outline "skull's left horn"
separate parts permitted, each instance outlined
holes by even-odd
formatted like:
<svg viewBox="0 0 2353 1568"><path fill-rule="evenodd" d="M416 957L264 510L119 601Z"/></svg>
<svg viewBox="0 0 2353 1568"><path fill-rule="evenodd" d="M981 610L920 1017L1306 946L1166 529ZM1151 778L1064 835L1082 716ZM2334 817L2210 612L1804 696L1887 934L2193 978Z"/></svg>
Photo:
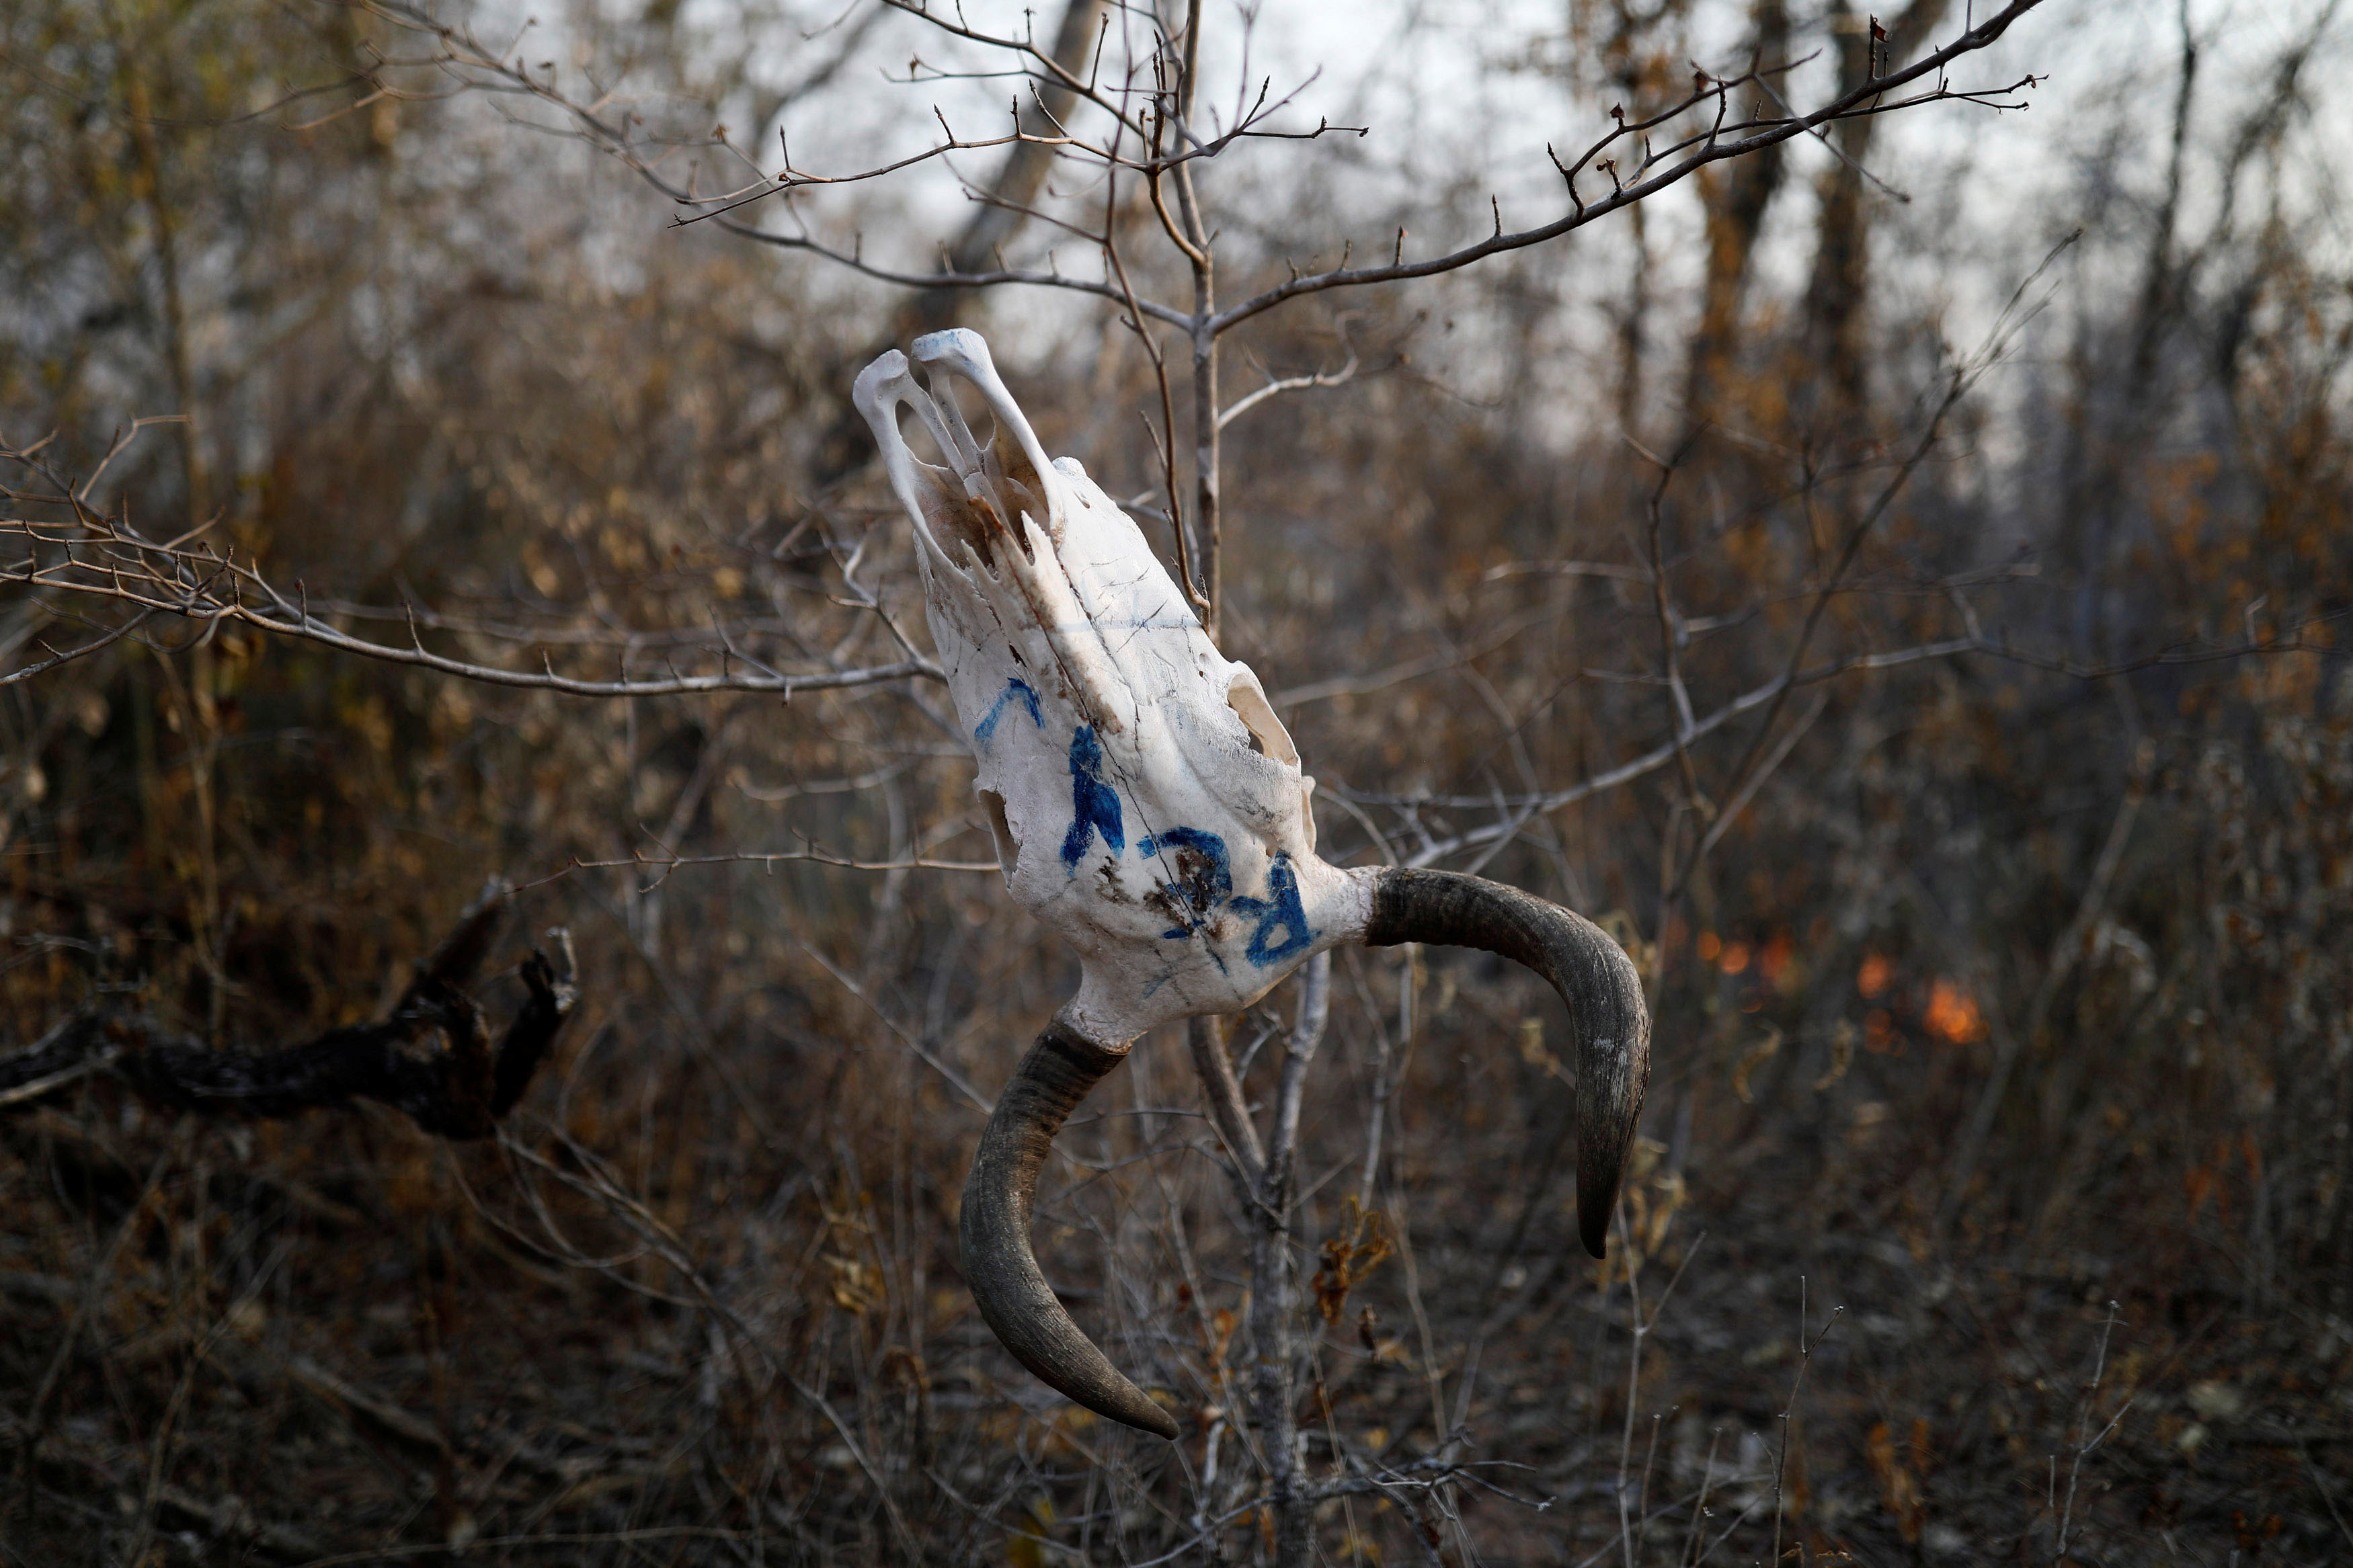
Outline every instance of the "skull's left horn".
<svg viewBox="0 0 2353 1568"><path fill-rule="evenodd" d="M1581 1240L1594 1258L1604 1257L1608 1231L1648 1081L1650 1026L1639 974L1621 948L1591 921L1531 894L1469 874L1419 868L1394 868L1377 874L1366 941L1370 947L1418 942L1466 946L1497 953L1535 971L1552 985L1567 1008L1576 1046L1578 1140L1578 1214Z"/></svg>
<svg viewBox="0 0 2353 1568"><path fill-rule="evenodd" d="M1042 1277L1029 1240L1035 1186L1054 1135L1095 1083L1124 1059L1127 1048L1096 1046L1059 1017L1048 1026L1004 1089L988 1121L964 1188L960 1221L960 1251L963 1271L984 1318L1001 1342L1035 1375L1075 1402L1113 1419L1172 1440L1180 1434L1176 1421L1117 1370L1075 1324Z"/></svg>

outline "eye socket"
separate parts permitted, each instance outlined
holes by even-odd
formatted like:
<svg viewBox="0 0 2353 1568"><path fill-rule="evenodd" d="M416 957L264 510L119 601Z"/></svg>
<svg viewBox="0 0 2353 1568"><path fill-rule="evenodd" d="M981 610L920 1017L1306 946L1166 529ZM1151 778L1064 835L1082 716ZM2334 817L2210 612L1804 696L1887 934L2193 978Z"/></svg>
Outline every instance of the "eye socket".
<svg viewBox="0 0 2353 1568"><path fill-rule="evenodd" d="M976 793L983 806L995 846L1001 871L1009 883L1013 876L1018 854L1018 843L1010 827L1002 795L979 788Z"/></svg>
<svg viewBox="0 0 2353 1568"><path fill-rule="evenodd" d="M1229 686L1227 700L1250 735L1252 749L1289 766L1299 766L1299 757L1295 747L1254 680L1246 675L1236 678Z"/></svg>

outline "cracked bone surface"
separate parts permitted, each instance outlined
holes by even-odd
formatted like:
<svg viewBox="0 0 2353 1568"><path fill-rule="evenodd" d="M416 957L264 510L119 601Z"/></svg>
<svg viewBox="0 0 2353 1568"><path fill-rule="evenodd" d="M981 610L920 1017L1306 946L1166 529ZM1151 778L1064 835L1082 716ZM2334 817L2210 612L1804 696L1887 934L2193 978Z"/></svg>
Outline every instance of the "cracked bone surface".
<svg viewBox="0 0 2353 1568"><path fill-rule="evenodd" d="M958 328L884 353L859 375L852 396L874 432L892 490L916 528L929 625L978 769L976 784L1008 889L1082 956L1082 984L1048 1026L997 1101L966 1183L961 1222L963 1268L985 1318L1006 1346L1042 1380L1094 1411L1169 1438L1179 1432L1172 1415L1121 1374L1071 1321L1038 1270L1027 1235L1036 1182L1061 1121L1145 1030L1187 1017L1242 1010L1314 953L1342 943L1459 943L1504 954L1543 973L1567 1004L1577 1048L1580 1234L1599 1257L1648 1077L1648 1022L1635 970L1617 945L1583 918L1513 889L1454 872L1334 868L1315 855L1312 783L1251 669L1221 656L1135 524L1070 458L1050 461L975 332ZM924 428L945 466L919 459L902 431L902 410ZM989 416L976 433L954 392L961 380Z"/></svg>

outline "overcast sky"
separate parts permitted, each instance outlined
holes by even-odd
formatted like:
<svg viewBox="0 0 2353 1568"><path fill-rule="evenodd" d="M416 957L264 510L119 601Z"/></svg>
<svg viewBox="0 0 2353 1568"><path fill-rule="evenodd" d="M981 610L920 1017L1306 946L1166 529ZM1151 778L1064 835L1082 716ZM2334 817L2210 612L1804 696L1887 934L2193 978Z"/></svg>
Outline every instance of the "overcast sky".
<svg viewBox="0 0 2353 1568"><path fill-rule="evenodd" d="M1483 232L1490 193L1513 229L1557 216L1564 199L1545 148L1589 142L1614 95L1566 31L1568 8L1556 0L1266 0L1255 12L1209 0L1204 77L1216 115L1229 121L1246 76L1293 98L1277 122L1302 129L1322 119L1369 128L1364 139L1264 142L1230 151L1203 174L1209 199L1240 229L1270 217L1329 247L1387 247L1389 223L1409 224L1409 250L1424 254ZM2182 17L2175 0L2052 0L1955 72L1955 85L1992 88L2036 74L2027 110L2004 113L1957 103L1892 116L1869 155L1873 175L1911 200L1882 197L1877 289L1883 309L1942 313L1948 339L1966 350L2057 239L2090 221L2094 232L2065 264L2078 286L2128 264L2145 242L2135 225L2159 183L2181 58ZM922 150L938 138L934 110L967 137L1001 133L1013 83L1004 79L891 84L915 54L935 68L1001 65L909 16L889 16L867 30L857 57L825 87L794 102L785 118L798 167L837 173ZM2260 102L2268 64L2331 9L2327 0L2192 0L2187 22L2200 48L2194 142L2213 148ZM949 171L934 164L875 184L799 196L813 222L857 226L870 254L928 268L933 237L954 230L968 208ZM709 50L752 53L754 71L773 84L796 80L836 50L856 16L821 0L800 16L749 26L738 0L689 0L680 31ZM2307 221L2307 244L2347 254L2346 216L2334 205L2353 114L2326 125L2298 124L2288 205ZM1766 288L1801 276L1810 247L1812 179L1829 154L1803 139L1758 257ZM1548 248L1544 264L1565 292L1607 299L1627 285L1632 257L1622 216ZM1697 193L1687 186L1650 205L1651 290L1671 310L1687 296L1699 252ZM1691 29L1694 53L1711 68L1737 68L1747 5L1698 0ZM2331 26L2309 69L2320 102L2342 99L2353 24ZM2192 160L2183 231L2200 231L2215 205L2210 161ZM1788 95L1801 109L1820 103L1831 83L1828 59L1818 58L1791 75ZM976 26L1019 30L1021 5L967 0L963 11ZM1092 276L1102 265L1082 240L1063 240L1057 263ZM1055 306L1007 301L1000 316L1050 330ZM1819 46L1824 12L1800 2L1794 18L1802 49ZM1947 42L1990 0L1959 0L1935 37ZM1444 310L1466 306L1468 282L1426 289ZM968 153L958 166L985 180L1001 153ZM1589 311L1582 352L1598 352L1607 318ZM1037 0L1040 33L1051 32L1060 6ZM776 164L772 127L756 142L765 167ZM2122 197L2100 207L2103 168ZM1226 279L1229 296L1253 279Z"/></svg>

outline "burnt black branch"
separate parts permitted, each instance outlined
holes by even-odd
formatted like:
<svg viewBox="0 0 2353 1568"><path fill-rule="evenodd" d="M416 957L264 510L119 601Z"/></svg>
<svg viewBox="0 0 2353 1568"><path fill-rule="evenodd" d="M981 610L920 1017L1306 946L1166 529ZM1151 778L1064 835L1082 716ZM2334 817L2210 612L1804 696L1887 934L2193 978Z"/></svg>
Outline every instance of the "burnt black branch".
<svg viewBox="0 0 2353 1568"><path fill-rule="evenodd" d="M522 1097L579 998L570 933L559 927L519 967L528 997L493 1046L481 1006L467 989L480 970L512 895L496 886L466 912L384 1018L333 1029L304 1043L263 1051L215 1050L147 1015L97 1006L75 1013L31 1048L0 1060L0 1114L45 1102L92 1077L106 1075L152 1104L178 1110L280 1117L371 1099L400 1111L430 1134L458 1140L487 1137Z"/></svg>

